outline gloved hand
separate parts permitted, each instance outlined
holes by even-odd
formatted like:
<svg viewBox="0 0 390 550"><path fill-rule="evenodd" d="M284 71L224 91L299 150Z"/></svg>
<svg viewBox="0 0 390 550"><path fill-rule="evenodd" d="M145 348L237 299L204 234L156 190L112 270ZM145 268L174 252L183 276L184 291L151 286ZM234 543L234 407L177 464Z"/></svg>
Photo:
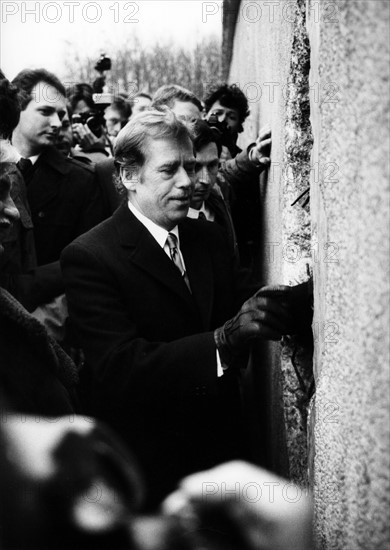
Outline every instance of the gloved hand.
<svg viewBox="0 0 390 550"><path fill-rule="evenodd" d="M278 285L278 286L263 287L253 296L245 302L235 317L229 320L221 327L215 330L214 337L222 361L225 365L233 366L237 361L248 349L249 343L254 339L279 340L283 335L288 334L293 323L287 304L287 298L291 292L291 287Z"/></svg>
<svg viewBox="0 0 390 550"><path fill-rule="evenodd" d="M313 314L313 281L310 277L308 281L291 287L287 286L277 285L264 287L255 294L273 299L278 300L280 304L287 309L290 315L291 323L286 326L287 332L284 334L295 335L306 335L311 332L311 326Z"/></svg>

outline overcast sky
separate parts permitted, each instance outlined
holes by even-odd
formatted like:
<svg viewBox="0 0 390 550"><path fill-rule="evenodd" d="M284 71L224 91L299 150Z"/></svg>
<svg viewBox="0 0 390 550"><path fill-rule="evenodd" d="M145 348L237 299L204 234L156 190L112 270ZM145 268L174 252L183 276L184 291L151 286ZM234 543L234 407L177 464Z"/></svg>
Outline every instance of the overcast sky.
<svg viewBox="0 0 390 550"><path fill-rule="evenodd" d="M192 47L195 43L212 34L221 37L222 27L222 0L208 2L201 0L138 0L134 2L109 0L91 1L87 0L51 1L12 1L2 0L0 5L1 13L1 46L0 57L1 67L7 78L11 79L22 69L44 67L64 77L64 56L69 55L66 44L67 39L81 51L97 58L103 50L109 55L105 45L115 40L122 41L128 36L135 33L145 45L170 40L184 46Z"/></svg>

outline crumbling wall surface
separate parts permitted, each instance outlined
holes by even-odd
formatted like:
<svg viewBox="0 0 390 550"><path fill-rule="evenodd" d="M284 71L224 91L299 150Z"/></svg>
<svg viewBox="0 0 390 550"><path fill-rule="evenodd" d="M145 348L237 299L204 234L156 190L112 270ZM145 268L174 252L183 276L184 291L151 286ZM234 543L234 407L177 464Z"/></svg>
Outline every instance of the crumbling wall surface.
<svg viewBox="0 0 390 550"><path fill-rule="evenodd" d="M240 139L241 146L245 147L256 138L259 128L268 123L272 130L272 165L260 184L263 222L262 247L262 281L267 284L295 284L307 280L310 274L311 236L309 213L298 204L291 206L294 201L309 185L312 138L309 114L309 82L310 54L306 23L306 0L282 0L278 2L257 1L253 2L242 0L238 14L232 61L229 80L238 84L247 96L251 113L245 124L245 130ZM264 345L255 352L252 366L254 382L263 407L260 422L266 425L266 436L261 443L268 449L267 466L297 482L306 483L307 463L306 412L307 391L310 385L306 375L311 373L311 354L300 348L295 351L296 343L291 339L281 344ZM303 389L291 362L292 354L296 357L294 362L304 383Z"/></svg>
<svg viewBox="0 0 390 550"><path fill-rule="evenodd" d="M389 274L389 134L389 2L377 0L340 0L335 3L311 1L308 5L308 25L311 48L311 88L317 92L310 97L314 139L312 184L311 201L313 248L317 255L314 268L316 346L314 366L317 389L313 408L311 449L313 458L312 480L315 492L317 543L319 549L382 550L390 547L389 524Z"/></svg>
<svg viewBox="0 0 390 550"><path fill-rule="evenodd" d="M264 282L290 284L302 281L312 268L314 277L314 318L313 325L315 394L310 406L308 448L305 441L303 396L291 366L289 345L275 344L260 350L253 363L254 379L267 401L266 415L263 420L269 425L267 444L271 452L270 467L297 480L304 481L305 460L309 455L310 481L315 495L315 524L317 550L384 550L390 547L389 522L389 404L389 102L389 2L385 0L282 0L271 2L242 0L238 15L229 81L238 83L249 98L251 113L240 141L242 147L253 141L260 127L268 122L272 129L272 163L267 175L261 182L263 227L262 274ZM310 213L297 206L291 207L294 198L304 191L308 178L310 182ZM299 366L304 369L307 361L298 357ZM309 73L309 89L304 83Z"/></svg>

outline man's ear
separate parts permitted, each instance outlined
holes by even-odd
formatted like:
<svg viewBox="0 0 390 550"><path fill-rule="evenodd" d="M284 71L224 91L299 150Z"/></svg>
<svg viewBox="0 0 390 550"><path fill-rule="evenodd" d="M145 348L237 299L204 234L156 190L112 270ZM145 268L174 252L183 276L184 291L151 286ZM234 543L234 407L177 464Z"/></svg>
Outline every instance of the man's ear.
<svg viewBox="0 0 390 550"><path fill-rule="evenodd" d="M128 191L135 190L136 185L139 181L139 168L135 165L128 167L120 167L120 175L121 181L124 186Z"/></svg>

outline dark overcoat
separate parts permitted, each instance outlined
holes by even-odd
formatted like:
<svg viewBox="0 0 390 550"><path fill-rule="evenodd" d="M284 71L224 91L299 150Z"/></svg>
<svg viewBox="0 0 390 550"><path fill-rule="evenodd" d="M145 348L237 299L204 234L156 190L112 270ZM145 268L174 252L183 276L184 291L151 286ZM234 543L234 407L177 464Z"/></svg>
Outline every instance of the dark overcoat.
<svg viewBox="0 0 390 550"><path fill-rule="evenodd" d="M61 260L70 315L78 331L87 361L83 381L88 401L88 411L111 424L125 439L137 456L144 471L151 501L155 502L173 488L176 482L184 475L239 455L239 407L237 373L229 370L222 378L217 378L217 364L213 330L233 315L245 295L238 297L233 258L220 228L215 224L204 221L186 219L179 226L180 244L192 292L188 290L177 268L148 231L123 203L112 217L76 240L63 251Z"/></svg>
<svg viewBox="0 0 390 550"><path fill-rule="evenodd" d="M39 266L57 261L64 247L74 240L79 235L87 231L102 221L105 217L104 207L99 186L96 182L94 168L65 156L53 147L48 147L42 152L37 161L31 179L27 185L27 196L34 228L34 234L37 262Z"/></svg>

